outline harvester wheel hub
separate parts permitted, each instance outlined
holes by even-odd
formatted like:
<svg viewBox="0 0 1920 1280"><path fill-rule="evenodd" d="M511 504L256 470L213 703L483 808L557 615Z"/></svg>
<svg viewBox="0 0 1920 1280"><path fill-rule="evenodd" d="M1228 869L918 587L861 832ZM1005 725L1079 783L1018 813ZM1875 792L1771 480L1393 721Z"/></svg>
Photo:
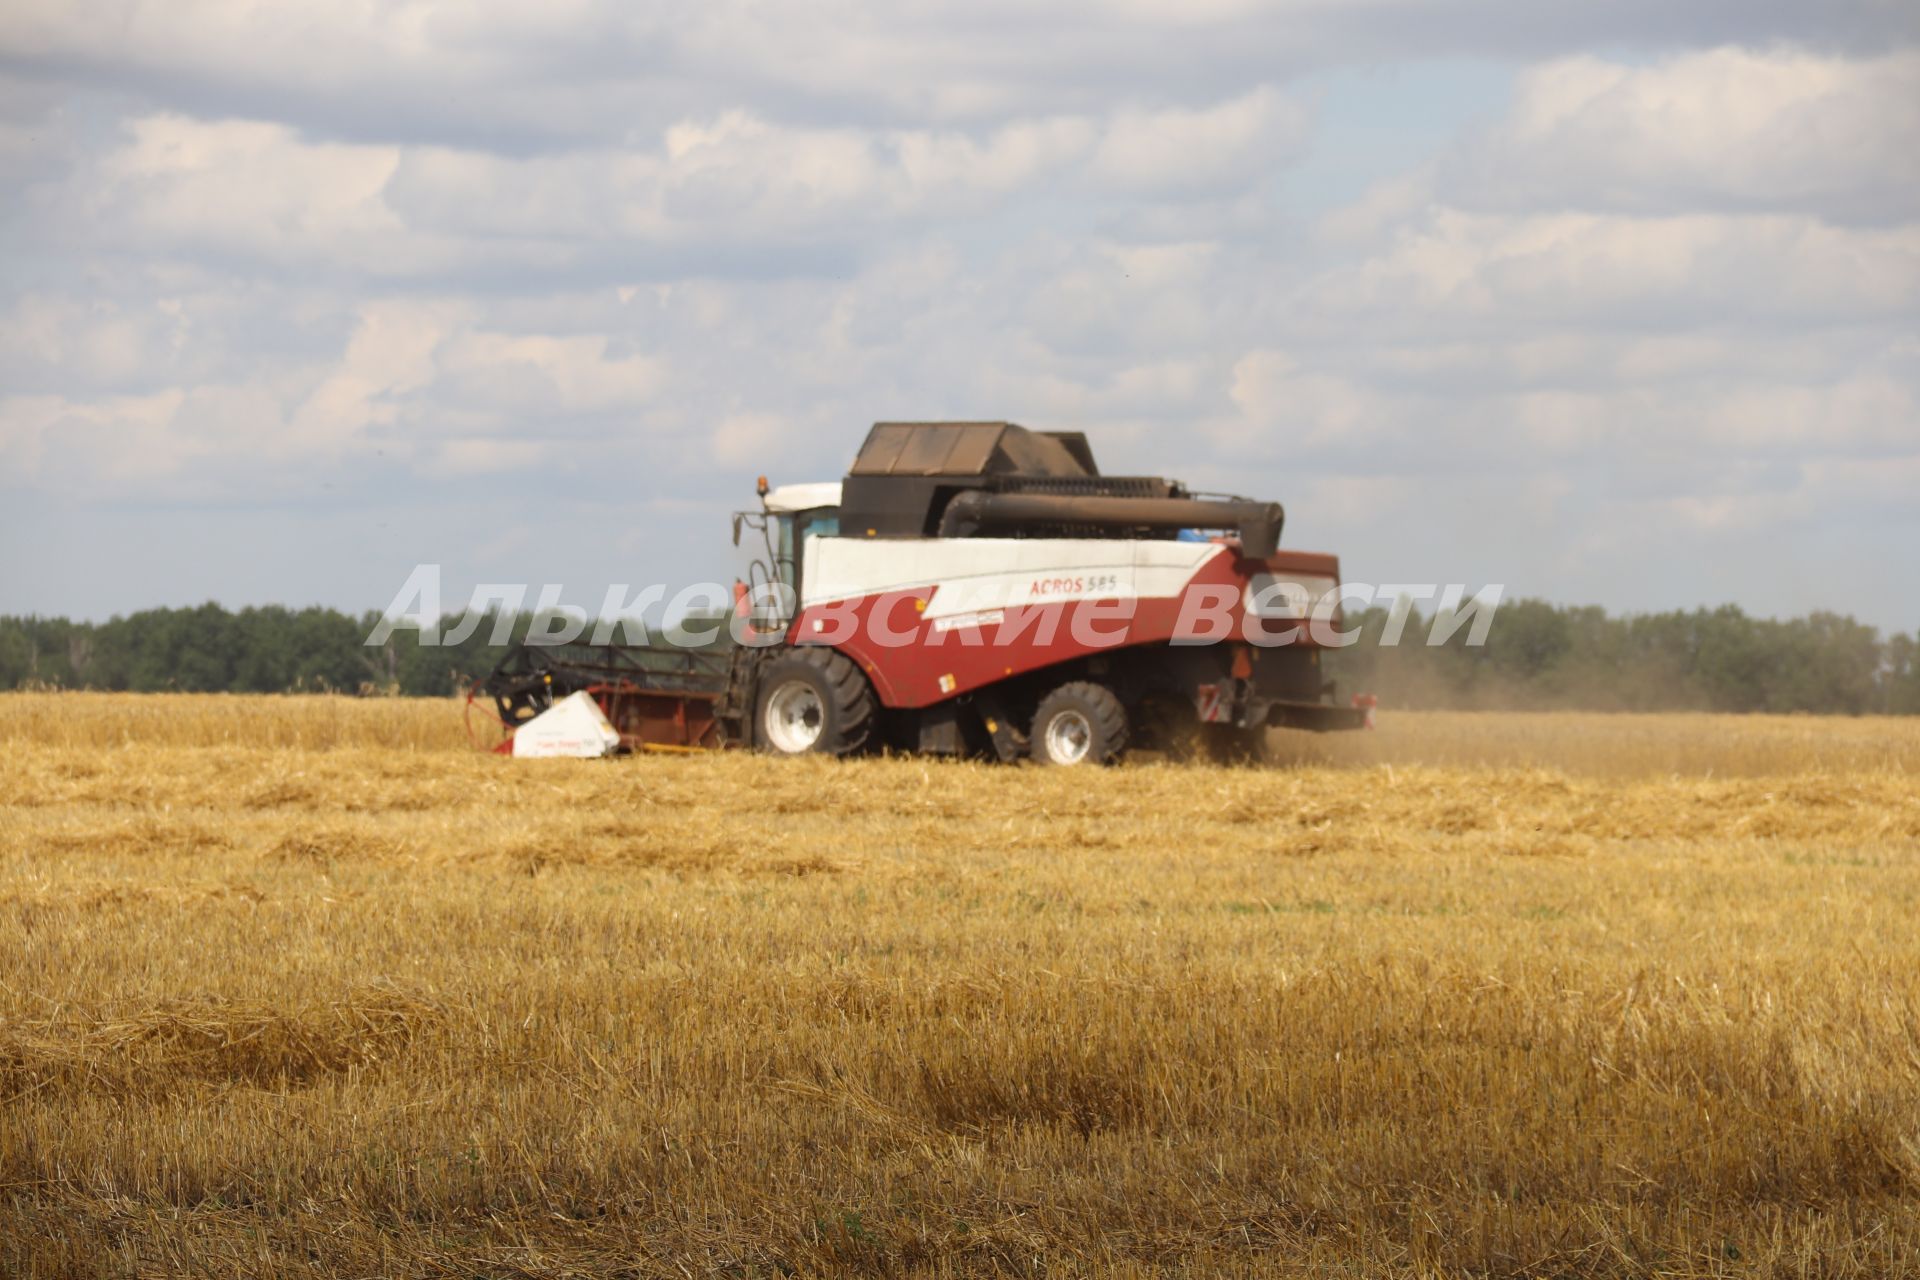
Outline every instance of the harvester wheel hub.
<svg viewBox="0 0 1920 1280"><path fill-rule="evenodd" d="M1092 726L1086 716L1076 710L1066 710L1055 715L1048 723L1045 730L1048 754L1058 764L1077 764L1085 759L1091 747L1093 736Z"/></svg>
<svg viewBox="0 0 1920 1280"><path fill-rule="evenodd" d="M791 754L803 753L813 749L825 728L826 710L818 692L809 682L792 679L775 689L766 701L765 726L767 737L779 752Z"/></svg>

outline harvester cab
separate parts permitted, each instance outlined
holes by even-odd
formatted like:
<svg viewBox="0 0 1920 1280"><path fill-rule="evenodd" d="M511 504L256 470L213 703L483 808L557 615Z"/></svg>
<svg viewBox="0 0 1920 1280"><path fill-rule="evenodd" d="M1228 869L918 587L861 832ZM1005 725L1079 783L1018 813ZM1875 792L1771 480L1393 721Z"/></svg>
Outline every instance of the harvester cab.
<svg viewBox="0 0 1920 1280"><path fill-rule="evenodd" d="M771 488L763 475L756 484L762 507L757 511L736 511L733 516L733 542L740 547L744 535L752 534L759 544L747 567L747 578L735 586L736 607L762 634L786 627L791 621L802 588L802 552L807 538L839 536L840 482L789 484Z"/></svg>

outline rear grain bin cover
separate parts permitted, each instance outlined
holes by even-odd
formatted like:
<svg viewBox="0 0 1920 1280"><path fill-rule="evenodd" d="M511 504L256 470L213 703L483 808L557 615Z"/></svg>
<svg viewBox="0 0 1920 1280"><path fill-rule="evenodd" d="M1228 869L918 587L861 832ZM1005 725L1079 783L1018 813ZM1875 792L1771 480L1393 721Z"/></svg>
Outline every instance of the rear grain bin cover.
<svg viewBox="0 0 1920 1280"><path fill-rule="evenodd" d="M999 474L1024 474L1032 476L1082 477L1098 475L1086 437L1081 432L1036 432L1009 422L875 422L849 473L853 476L913 476L974 477Z"/></svg>
<svg viewBox="0 0 1920 1280"><path fill-rule="evenodd" d="M594 699L584 690L564 698L517 728L512 739L512 755L523 758L564 757L590 758L605 755L619 745L619 735Z"/></svg>

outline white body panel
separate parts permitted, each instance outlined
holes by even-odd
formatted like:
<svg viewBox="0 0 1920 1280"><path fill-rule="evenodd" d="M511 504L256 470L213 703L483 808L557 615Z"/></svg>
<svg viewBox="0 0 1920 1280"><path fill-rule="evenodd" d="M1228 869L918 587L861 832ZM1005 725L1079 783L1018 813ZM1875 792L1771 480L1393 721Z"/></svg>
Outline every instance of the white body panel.
<svg viewBox="0 0 1920 1280"><path fill-rule="evenodd" d="M803 608L904 590L936 588L923 616L932 620L1026 605L1115 598L1171 598L1179 595L1203 564L1228 550L1220 544L1166 540L1075 539L862 539L842 537L809 537L804 545Z"/></svg>
<svg viewBox="0 0 1920 1280"><path fill-rule="evenodd" d="M594 699L583 690L560 700L543 712L517 727L512 738L512 755L521 758L564 757L591 758L605 755L619 745L619 735Z"/></svg>

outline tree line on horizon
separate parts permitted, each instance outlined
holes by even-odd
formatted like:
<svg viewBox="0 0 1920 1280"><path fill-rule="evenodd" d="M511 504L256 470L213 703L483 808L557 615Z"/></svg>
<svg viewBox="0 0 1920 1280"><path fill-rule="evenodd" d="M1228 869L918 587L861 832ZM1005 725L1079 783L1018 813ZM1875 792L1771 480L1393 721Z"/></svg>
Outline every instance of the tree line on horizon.
<svg viewBox="0 0 1920 1280"><path fill-rule="evenodd" d="M1501 603L1483 646L1469 646L1463 626L1441 645L1426 644L1429 618L1409 616L1399 645L1382 645L1390 614L1378 607L1347 615L1357 642L1326 657L1341 694L1371 692L1383 706L1429 709L1549 709L1920 714L1920 635L1882 634L1850 617L1824 612L1787 620L1754 618L1735 606L1616 617L1595 606L1562 606L1526 599ZM418 629L398 628L379 646L364 643L380 619L376 611L356 616L328 608L247 607L235 611L212 604L145 610L99 623L35 616L0 616L0 688L446 696L488 673L537 620L528 613L505 619L510 643L492 644L495 618L488 616L455 643L421 644Z"/></svg>

